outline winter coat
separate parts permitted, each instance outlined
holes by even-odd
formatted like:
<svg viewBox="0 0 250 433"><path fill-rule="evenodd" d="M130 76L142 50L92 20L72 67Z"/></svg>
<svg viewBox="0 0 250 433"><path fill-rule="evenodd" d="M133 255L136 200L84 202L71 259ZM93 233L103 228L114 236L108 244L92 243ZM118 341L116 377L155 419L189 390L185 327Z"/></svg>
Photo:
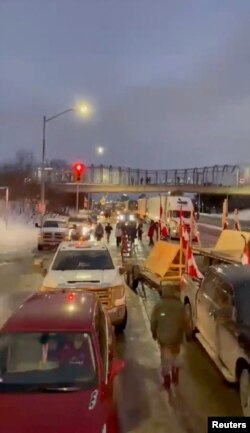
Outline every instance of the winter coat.
<svg viewBox="0 0 250 433"><path fill-rule="evenodd" d="M111 232L113 229L111 225L107 225L105 228L105 232L108 234L111 234Z"/></svg>
<svg viewBox="0 0 250 433"><path fill-rule="evenodd" d="M149 227L148 233L148 237L151 238L154 236L155 228L154 224L151 224Z"/></svg>
<svg viewBox="0 0 250 433"><path fill-rule="evenodd" d="M151 317L151 331L154 339L157 340L160 346L165 346L170 348L180 346L183 340L185 328L185 322L184 307L180 300L175 296L173 288L163 288L164 292L161 300L158 301L153 310Z"/></svg>

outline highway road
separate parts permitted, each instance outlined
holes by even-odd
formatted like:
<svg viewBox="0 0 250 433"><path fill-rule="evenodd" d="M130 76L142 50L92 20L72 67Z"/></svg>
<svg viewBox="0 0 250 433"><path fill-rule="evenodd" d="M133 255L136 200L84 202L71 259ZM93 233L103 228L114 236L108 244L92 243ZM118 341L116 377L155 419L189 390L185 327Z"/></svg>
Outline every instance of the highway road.
<svg viewBox="0 0 250 433"><path fill-rule="evenodd" d="M213 225L221 228L221 216L213 216L205 215L207 216L201 215L199 221L199 222L204 224ZM250 220L248 221L240 221L241 229L242 230L250 231ZM233 225L234 223L232 219L229 219L228 221L229 225L228 229L233 229Z"/></svg>
<svg viewBox="0 0 250 433"><path fill-rule="evenodd" d="M118 379L116 383L121 433L164 433L168 431L172 433L207 433L207 416L240 416L241 412L237 390L233 387L226 384L208 356L197 342L188 343L184 351L182 373L178 390L168 393L163 389L159 372L159 354L158 349L150 334L149 327L149 315L158 295L154 292L147 290L147 299L143 300L131 291L127 293L129 316L128 326L125 333L117 339L117 353L126 359L126 367L124 372ZM33 271L32 266L35 255L42 256L49 262L52 257L52 252L38 254L34 252L24 257L15 257L4 262L0 263L0 323L1 325L16 307L32 292L38 288L42 281L41 275ZM201 237L203 245L213 245L220 231L201 225ZM139 250L139 258L143 258L148 252L148 246L146 242ZM112 242L111 249L116 261L120 261L116 249Z"/></svg>

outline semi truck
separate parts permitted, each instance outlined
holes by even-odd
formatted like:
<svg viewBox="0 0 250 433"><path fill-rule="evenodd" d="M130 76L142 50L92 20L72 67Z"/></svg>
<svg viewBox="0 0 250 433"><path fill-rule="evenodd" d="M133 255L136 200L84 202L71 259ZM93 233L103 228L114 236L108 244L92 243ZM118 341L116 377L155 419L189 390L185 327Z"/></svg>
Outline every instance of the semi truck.
<svg viewBox="0 0 250 433"><path fill-rule="evenodd" d="M194 208L193 203L190 197L178 196L154 196L156 197L143 198L138 200L138 207L137 214L140 219L145 219L152 220L158 222L160 218L160 206L162 206L162 222L166 225L170 238L179 238L180 230L179 223L180 225L180 216L182 211L183 222L187 228L188 232L192 230L194 237L197 237L197 233L195 233L197 231L196 227L191 227L194 223Z"/></svg>

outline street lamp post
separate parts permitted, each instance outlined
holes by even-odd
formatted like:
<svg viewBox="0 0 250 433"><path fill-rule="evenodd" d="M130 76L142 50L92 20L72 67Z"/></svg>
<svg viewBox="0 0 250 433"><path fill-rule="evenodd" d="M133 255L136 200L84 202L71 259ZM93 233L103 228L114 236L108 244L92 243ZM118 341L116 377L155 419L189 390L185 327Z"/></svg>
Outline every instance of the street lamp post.
<svg viewBox="0 0 250 433"><path fill-rule="evenodd" d="M8 226L8 218L9 202L9 187L5 186L1 187L0 186L0 190L4 190L5 192L5 219L6 229Z"/></svg>
<svg viewBox="0 0 250 433"><path fill-rule="evenodd" d="M46 146L46 124L51 121L55 120L55 119L64 115L70 112L76 111L83 116L87 117L91 116L92 112L92 110L91 106L87 103L84 103L79 105L74 109L75 108L70 108L48 118L45 116L43 116L43 130L42 153L41 176L41 196L40 200L41 214L41 222L42 224L44 214L45 212L45 168Z"/></svg>

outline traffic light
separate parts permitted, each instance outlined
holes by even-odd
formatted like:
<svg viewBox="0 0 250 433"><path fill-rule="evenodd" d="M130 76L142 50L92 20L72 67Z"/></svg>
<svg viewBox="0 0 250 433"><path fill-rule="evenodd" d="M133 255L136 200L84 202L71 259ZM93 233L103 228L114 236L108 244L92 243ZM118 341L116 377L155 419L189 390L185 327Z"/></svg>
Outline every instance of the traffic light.
<svg viewBox="0 0 250 433"><path fill-rule="evenodd" d="M81 181L81 177L85 169L85 168L84 164L78 162L74 164L73 168L75 180L75 182L79 182Z"/></svg>

